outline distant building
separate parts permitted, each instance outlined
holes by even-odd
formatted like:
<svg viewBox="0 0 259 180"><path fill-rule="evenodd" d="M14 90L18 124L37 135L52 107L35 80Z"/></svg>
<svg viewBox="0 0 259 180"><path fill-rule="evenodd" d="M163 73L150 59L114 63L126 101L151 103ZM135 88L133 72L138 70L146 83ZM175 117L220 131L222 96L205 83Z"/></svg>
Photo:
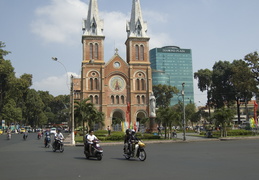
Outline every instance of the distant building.
<svg viewBox="0 0 259 180"><path fill-rule="evenodd" d="M155 48L150 51L150 59L152 71L152 79L153 85L164 84L174 86L178 88L180 93L182 89L182 83L185 83L184 89L185 95L185 103L194 103L193 77L192 56L191 49L182 49L176 46L167 46L160 48ZM171 101L171 105L174 105L178 103L178 96L174 95Z"/></svg>

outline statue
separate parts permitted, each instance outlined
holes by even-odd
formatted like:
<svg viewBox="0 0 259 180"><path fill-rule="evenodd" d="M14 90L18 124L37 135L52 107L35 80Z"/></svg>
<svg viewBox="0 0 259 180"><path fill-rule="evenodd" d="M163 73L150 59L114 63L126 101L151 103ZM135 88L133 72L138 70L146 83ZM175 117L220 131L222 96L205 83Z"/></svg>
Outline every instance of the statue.
<svg viewBox="0 0 259 180"><path fill-rule="evenodd" d="M150 101L150 117L154 117L152 118L156 117L156 99L152 91L149 101Z"/></svg>

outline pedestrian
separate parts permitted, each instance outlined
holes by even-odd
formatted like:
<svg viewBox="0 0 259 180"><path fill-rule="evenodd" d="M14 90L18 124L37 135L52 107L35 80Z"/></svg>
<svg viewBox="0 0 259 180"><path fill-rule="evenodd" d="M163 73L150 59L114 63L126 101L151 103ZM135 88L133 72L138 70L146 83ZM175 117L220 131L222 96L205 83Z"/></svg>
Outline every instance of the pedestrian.
<svg viewBox="0 0 259 180"><path fill-rule="evenodd" d="M108 132L108 136L112 135L111 134L111 130L109 125L107 128Z"/></svg>
<svg viewBox="0 0 259 180"><path fill-rule="evenodd" d="M159 136L161 134L161 130L160 126L157 127L158 133Z"/></svg>

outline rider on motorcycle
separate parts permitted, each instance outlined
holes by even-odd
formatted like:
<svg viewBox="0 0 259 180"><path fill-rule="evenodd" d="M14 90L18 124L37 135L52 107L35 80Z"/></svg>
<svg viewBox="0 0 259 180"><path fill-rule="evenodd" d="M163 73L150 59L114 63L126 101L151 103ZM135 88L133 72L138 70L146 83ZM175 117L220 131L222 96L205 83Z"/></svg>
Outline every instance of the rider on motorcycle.
<svg viewBox="0 0 259 180"><path fill-rule="evenodd" d="M61 129L58 129L56 134L55 135L54 140L55 140L54 144L56 148L57 142L57 140L63 140L64 138L63 134L61 133Z"/></svg>
<svg viewBox="0 0 259 180"><path fill-rule="evenodd" d="M135 130L132 130L130 138L130 142L129 140L130 144L130 153L133 153L135 149L135 141L139 139L135 136Z"/></svg>
<svg viewBox="0 0 259 180"><path fill-rule="evenodd" d="M130 155L132 153L134 149L132 148L134 148L133 144L135 140L137 140L136 136L135 135L135 130L128 129L127 128L126 133L124 140L124 150L125 152L129 151Z"/></svg>
<svg viewBox="0 0 259 180"><path fill-rule="evenodd" d="M93 133L95 132L92 130L90 130L90 132L87 136L87 141L89 145L89 152L91 156L92 152L92 150L91 152L93 142L96 138L98 141L98 139Z"/></svg>
<svg viewBox="0 0 259 180"><path fill-rule="evenodd" d="M49 130L46 130L45 134L45 138L44 141L46 145L46 142L50 141L50 134Z"/></svg>

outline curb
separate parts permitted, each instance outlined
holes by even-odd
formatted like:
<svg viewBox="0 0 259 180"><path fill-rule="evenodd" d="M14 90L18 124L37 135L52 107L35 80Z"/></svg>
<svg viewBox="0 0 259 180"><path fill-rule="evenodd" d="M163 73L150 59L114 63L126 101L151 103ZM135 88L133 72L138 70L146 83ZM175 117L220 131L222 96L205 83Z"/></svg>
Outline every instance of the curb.
<svg viewBox="0 0 259 180"><path fill-rule="evenodd" d="M247 137L235 137L217 138L204 138L202 137L195 139L188 140L184 141L180 139L174 140L168 140L146 141L143 143L147 144L157 144L174 143L183 143L198 142L215 141L229 141L238 140L255 139L259 139L259 136L251 136ZM84 144L83 143L79 143L73 144L71 142L71 137L69 134L64 141L64 145L67 146L78 146L76 147L84 146ZM123 142L104 142L106 143L101 143L102 146L110 146L123 145Z"/></svg>

